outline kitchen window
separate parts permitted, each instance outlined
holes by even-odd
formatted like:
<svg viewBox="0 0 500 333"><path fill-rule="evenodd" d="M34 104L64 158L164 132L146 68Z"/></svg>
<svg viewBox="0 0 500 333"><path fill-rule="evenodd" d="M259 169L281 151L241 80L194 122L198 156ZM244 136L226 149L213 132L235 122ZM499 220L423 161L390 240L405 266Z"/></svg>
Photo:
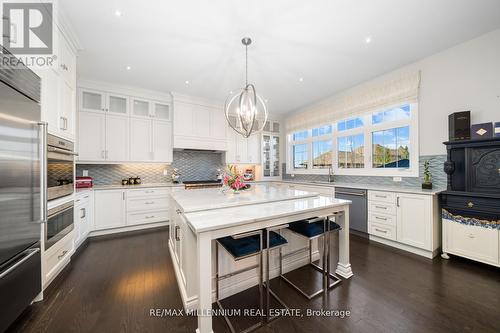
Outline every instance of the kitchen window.
<svg viewBox="0 0 500 333"><path fill-rule="evenodd" d="M357 135L347 136L338 138L338 148L337 152L338 160L338 168L364 168L364 134L359 134Z"/></svg>
<svg viewBox="0 0 500 333"><path fill-rule="evenodd" d="M308 163L308 145L306 144L299 144L293 146L293 163L294 169L307 169Z"/></svg>
<svg viewBox="0 0 500 333"><path fill-rule="evenodd" d="M332 140L325 140L321 141L316 141L312 143L313 151L313 160L312 164L313 168L328 168L332 166Z"/></svg>
<svg viewBox="0 0 500 333"><path fill-rule="evenodd" d="M287 136L288 158L287 167L288 173L311 174L326 174L331 166L335 174L356 175L391 176L418 176L418 105L414 103L404 103L395 106L373 111L357 116L337 120L331 123L293 132Z"/></svg>

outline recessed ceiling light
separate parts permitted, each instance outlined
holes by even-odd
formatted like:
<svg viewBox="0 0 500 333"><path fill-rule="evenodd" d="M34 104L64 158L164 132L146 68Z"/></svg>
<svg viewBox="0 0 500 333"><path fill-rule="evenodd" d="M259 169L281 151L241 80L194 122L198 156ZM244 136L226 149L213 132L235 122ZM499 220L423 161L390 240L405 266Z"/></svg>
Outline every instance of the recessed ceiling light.
<svg viewBox="0 0 500 333"><path fill-rule="evenodd" d="M299 80L299 82L303 82L304 78L303 80L303 77L300 77Z"/></svg>
<svg viewBox="0 0 500 333"><path fill-rule="evenodd" d="M131 66L126 66L126 70L131 70Z"/></svg>
<svg viewBox="0 0 500 333"><path fill-rule="evenodd" d="M366 44L370 44L372 42L372 38L373 37L369 36L365 38L365 42Z"/></svg>
<svg viewBox="0 0 500 333"><path fill-rule="evenodd" d="M186 85L189 85L190 83L187 79L185 82Z"/></svg>
<svg viewBox="0 0 500 333"><path fill-rule="evenodd" d="M115 12L115 16L120 17L122 14L123 13L119 10L116 10Z"/></svg>

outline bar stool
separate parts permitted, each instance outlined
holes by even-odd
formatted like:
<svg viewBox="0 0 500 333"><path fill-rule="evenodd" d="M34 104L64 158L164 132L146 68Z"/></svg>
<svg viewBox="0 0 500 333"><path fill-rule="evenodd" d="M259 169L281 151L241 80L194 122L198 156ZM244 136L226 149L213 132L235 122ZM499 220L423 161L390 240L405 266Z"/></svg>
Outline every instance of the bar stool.
<svg viewBox="0 0 500 333"><path fill-rule="evenodd" d="M264 309L263 302L262 282L263 276L263 248L271 248L280 247L286 244L288 241L276 232L264 233L262 229L257 231L249 232L216 239L216 305L222 310L224 318L228 326L232 333L236 332L230 320L226 315L223 307L219 299L219 282L225 279L245 272L257 268L259 269L259 300L261 313ZM258 264L253 265L219 277L219 265L218 250L220 244L232 257L234 261L237 261L255 256L259 256ZM246 333L261 327L264 323L262 315L260 322L255 324L248 328L241 332Z"/></svg>
<svg viewBox="0 0 500 333"><path fill-rule="evenodd" d="M318 217L294 222L289 225L288 229L298 235L307 239L309 243L307 247L288 253L284 257L280 252L280 261L285 258L305 250L309 250L309 265L323 274L323 285L321 289L310 294L307 293L300 288L280 271L280 277L303 295L309 299L311 299L324 292L326 294L329 289L341 282L340 278L331 272L330 267L330 234L339 232L342 228L330 218L339 216L340 213L336 213L332 216ZM321 267L312 262L312 241L321 237L323 237L323 250L322 259L323 267ZM331 278L333 282L329 283Z"/></svg>

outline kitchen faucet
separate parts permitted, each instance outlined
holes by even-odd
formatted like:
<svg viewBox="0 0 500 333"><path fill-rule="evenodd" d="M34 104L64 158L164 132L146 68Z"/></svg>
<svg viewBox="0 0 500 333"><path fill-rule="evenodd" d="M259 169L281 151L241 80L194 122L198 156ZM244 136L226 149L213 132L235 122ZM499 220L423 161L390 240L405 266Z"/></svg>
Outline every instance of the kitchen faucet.
<svg viewBox="0 0 500 333"><path fill-rule="evenodd" d="M333 169L331 165L330 165L328 169L328 181L329 183L333 183L334 182L334 178Z"/></svg>

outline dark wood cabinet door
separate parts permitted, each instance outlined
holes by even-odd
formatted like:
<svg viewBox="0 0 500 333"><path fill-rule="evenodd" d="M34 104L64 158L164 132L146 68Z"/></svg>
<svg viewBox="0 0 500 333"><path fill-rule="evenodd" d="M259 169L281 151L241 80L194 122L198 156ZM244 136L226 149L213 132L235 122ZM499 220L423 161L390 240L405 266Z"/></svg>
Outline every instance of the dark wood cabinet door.
<svg viewBox="0 0 500 333"><path fill-rule="evenodd" d="M470 160L469 177L470 181L469 186L469 191L474 192L493 193L500 194L500 147L481 148L470 148Z"/></svg>

